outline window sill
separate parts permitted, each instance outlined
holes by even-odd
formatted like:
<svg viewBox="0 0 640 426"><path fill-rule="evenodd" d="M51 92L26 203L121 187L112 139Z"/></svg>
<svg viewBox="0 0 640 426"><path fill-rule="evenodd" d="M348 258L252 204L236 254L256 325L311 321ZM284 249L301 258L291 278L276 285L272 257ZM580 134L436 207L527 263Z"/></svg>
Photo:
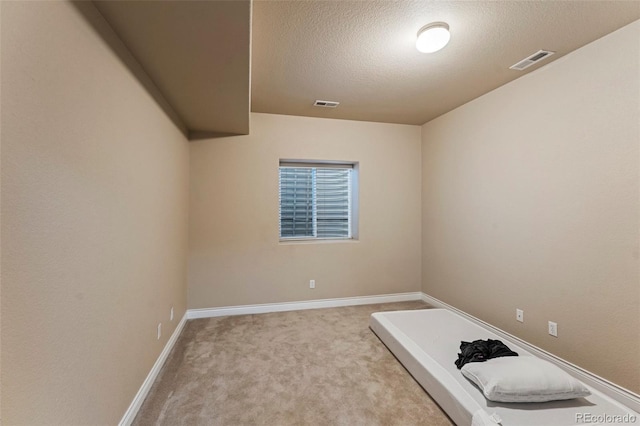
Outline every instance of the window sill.
<svg viewBox="0 0 640 426"><path fill-rule="evenodd" d="M323 239L316 239L318 238L306 239L303 238L299 239L280 239L278 244L285 245L310 244L318 244L341 243L356 243L360 241L354 238L344 239L329 239L331 238Z"/></svg>

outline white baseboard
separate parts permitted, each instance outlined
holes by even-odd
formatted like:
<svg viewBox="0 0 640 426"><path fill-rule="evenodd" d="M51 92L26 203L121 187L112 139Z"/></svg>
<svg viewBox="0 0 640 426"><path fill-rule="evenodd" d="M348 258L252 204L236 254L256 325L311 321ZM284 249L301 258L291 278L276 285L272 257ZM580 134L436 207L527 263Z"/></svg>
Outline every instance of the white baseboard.
<svg viewBox="0 0 640 426"><path fill-rule="evenodd" d="M187 311L187 315L188 319L206 318L224 316L254 314L324 308L396 302L421 300L422 292L411 292L409 293L402 293L370 296L339 298L279 303L234 306L228 307L197 309L191 309Z"/></svg>
<svg viewBox="0 0 640 426"><path fill-rule="evenodd" d="M181 320L178 324L170 338L163 349L145 380L119 423L119 426L129 426L135 418L141 406L148 394L157 377L169 354L173 348L187 321L187 314L186 311Z"/></svg>
<svg viewBox="0 0 640 426"><path fill-rule="evenodd" d="M569 362L521 339L473 316L450 305L424 293L421 293L421 299L427 303L434 307L447 309L460 315L482 327L486 328L508 341L510 341L523 347L532 353L541 358L553 363L588 385L639 413L640 413L640 395L630 391Z"/></svg>

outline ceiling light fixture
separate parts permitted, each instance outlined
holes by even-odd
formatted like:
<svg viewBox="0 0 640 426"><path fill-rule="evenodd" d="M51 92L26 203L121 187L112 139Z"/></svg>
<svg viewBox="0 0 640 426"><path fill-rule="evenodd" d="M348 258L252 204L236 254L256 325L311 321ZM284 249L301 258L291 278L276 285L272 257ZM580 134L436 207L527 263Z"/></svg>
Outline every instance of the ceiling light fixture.
<svg viewBox="0 0 640 426"><path fill-rule="evenodd" d="M424 53L433 53L445 47L448 43L450 39L449 25L443 22L434 22L423 27L418 31L416 45L417 50Z"/></svg>

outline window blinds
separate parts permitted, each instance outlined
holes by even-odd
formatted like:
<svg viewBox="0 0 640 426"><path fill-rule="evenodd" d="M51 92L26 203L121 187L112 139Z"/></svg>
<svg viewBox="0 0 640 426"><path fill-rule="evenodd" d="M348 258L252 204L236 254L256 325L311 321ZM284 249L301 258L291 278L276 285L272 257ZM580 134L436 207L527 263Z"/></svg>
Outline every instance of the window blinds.
<svg viewBox="0 0 640 426"><path fill-rule="evenodd" d="M290 165L281 165L279 170L280 182L280 238L351 238L351 179L352 167L348 165L333 165L323 165L315 167Z"/></svg>

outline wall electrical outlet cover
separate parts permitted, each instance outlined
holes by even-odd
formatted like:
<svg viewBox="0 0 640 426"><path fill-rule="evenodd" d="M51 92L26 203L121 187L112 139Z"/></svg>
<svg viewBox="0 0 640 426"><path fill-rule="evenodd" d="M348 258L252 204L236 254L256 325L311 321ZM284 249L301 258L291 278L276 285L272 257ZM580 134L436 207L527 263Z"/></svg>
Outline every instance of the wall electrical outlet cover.
<svg viewBox="0 0 640 426"><path fill-rule="evenodd" d="M309 283L309 287L310 289L314 289L315 287L315 280L310 280Z"/></svg>
<svg viewBox="0 0 640 426"><path fill-rule="evenodd" d="M524 321L524 315L523 310L519 309L516 309L516 317L517 321L522 322Z"/></svg>
<svg viewBox="0 0 640 426"><path fill-rule="evenodd" d="M558 326L556 322L549 321L548 324L548 331L549 335L556 337L558 336Z"/></svg>
<svg viewBox="0 0 640 426"><path fill-rule="evenodd" d="M161 328L162 324L160 323L159 322L157 329L157 339L159 340L161 336Z"/></svg>

